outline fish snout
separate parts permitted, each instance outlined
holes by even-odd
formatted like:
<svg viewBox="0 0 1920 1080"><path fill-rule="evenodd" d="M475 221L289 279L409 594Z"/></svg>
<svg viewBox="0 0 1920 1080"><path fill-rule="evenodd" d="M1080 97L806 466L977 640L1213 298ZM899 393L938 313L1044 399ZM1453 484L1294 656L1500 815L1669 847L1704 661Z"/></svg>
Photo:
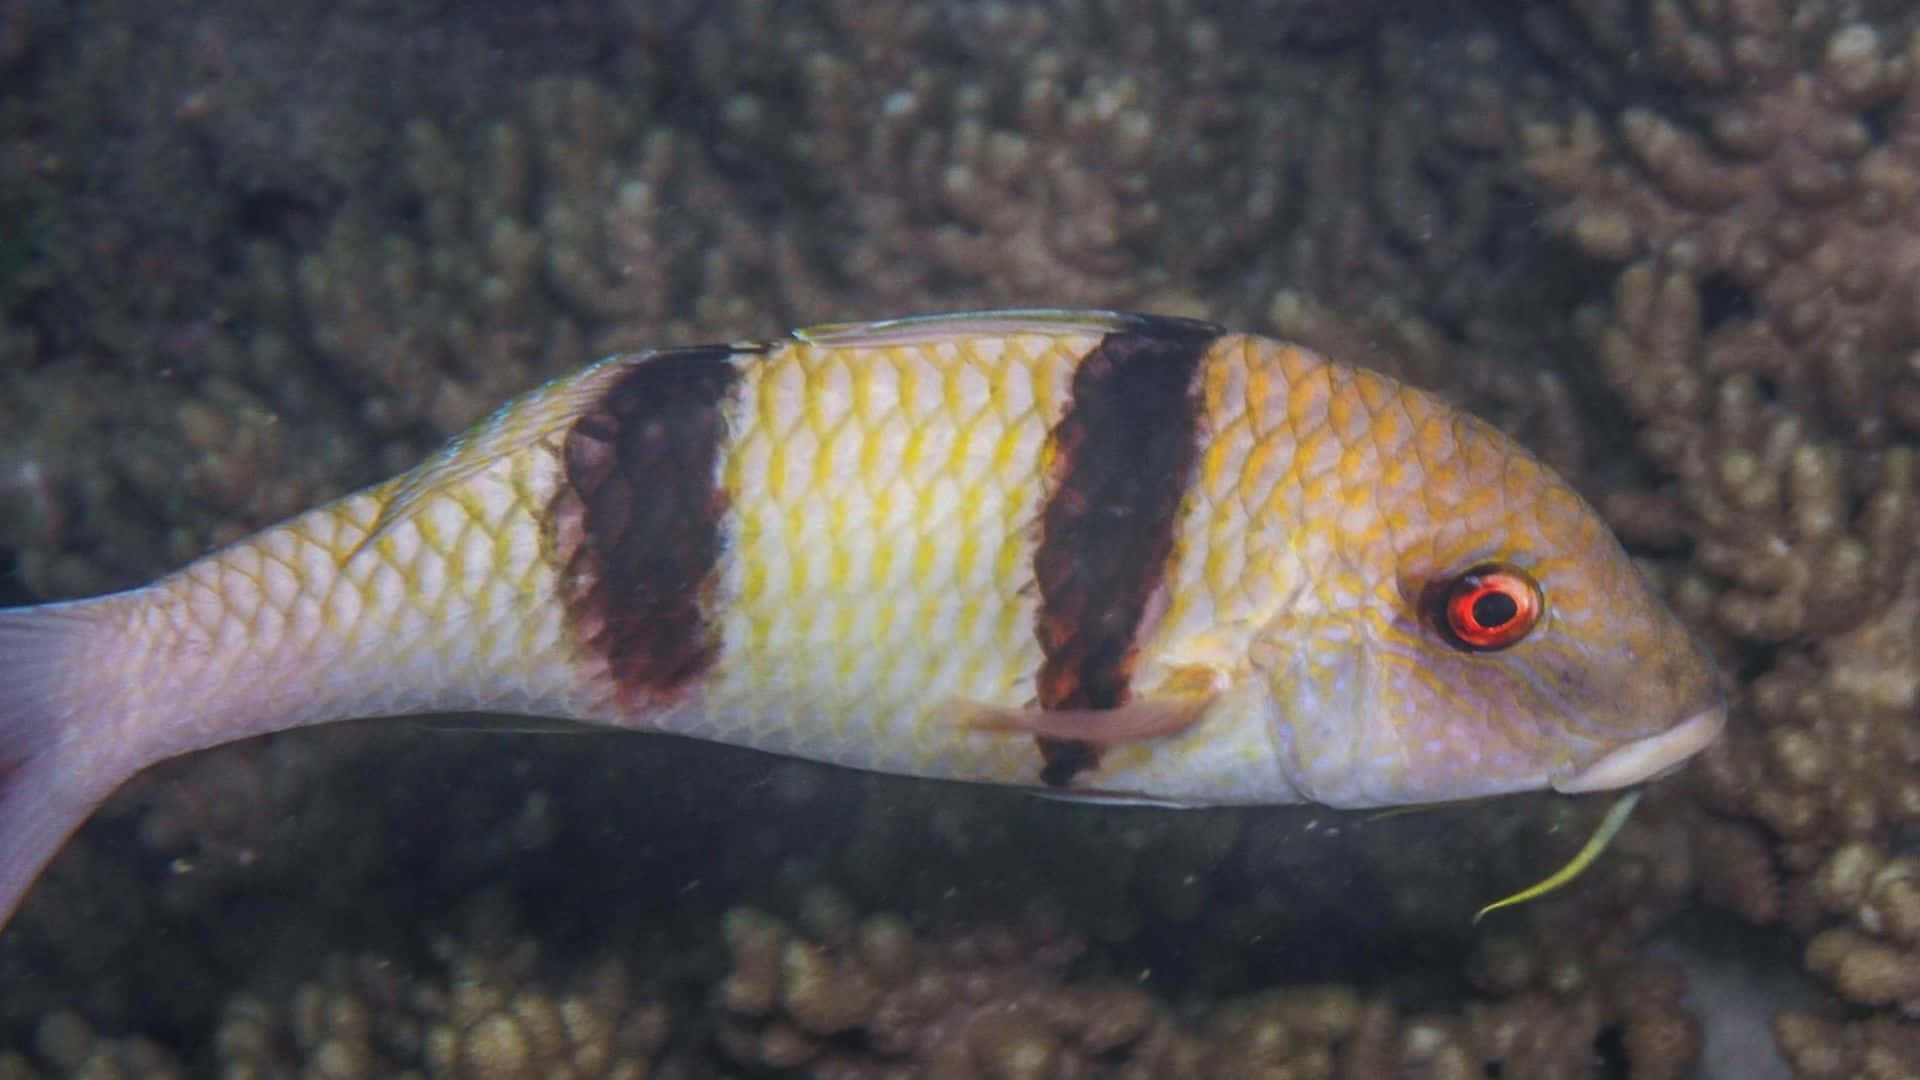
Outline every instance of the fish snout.
<svg viewBox="0 0 1920 1080"><path fill-rule="evenodd" d="M1553 779L1552 786L1557 792L1573 794L1610 790L1656 779L1673 771L1712 742L1724 727L1727 711L1725 702L1717 702L1662 732L1630 742L1608 752L1571 775Z"/></svg>

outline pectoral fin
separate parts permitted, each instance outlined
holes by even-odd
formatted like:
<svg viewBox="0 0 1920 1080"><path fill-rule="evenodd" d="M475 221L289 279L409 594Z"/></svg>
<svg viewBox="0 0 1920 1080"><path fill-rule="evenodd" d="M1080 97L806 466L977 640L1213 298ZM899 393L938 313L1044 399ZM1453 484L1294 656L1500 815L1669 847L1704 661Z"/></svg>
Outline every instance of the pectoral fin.
<svg viewBox="0 0 1920 1080"><path fill-rule="evenodd" d="M959 705L960 725L971 730L1023 735L1088 744L1101 747L1166 737L1184 731L1198 721L1214 698L1210 695L1188 695L1138 699L1112 709L1050 710L1035 708L1009 708L978 704Z"/></svg>

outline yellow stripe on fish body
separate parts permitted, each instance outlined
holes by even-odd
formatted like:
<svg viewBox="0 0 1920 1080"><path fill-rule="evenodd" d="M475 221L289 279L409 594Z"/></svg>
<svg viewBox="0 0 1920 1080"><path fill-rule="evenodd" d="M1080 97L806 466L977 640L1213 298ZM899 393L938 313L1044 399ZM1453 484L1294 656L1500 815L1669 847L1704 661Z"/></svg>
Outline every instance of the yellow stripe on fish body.
<svg viewBox="0 0 1920 1080"><path fill-rule="evenodd" d="M1315 800L1348 807L1426 802L1549 786L1575 791L1634 782L1688 756L1720 727L1716 674L1580 498L1500 433L1430 396L1295 347L1190 321L1104 313L1004 312L817 328L783 340L618 356L525 395L415 470L214 553L147 588L95 601L0 613L0 745L0 853L0 897L8 907L55 843L118 780L159 757L259 732L346 716L466 709L540 714L694 735L872 769L1199 804Z"/></svg>
<svg viewBox="0 0 1920 1080"><path fill-rule="evenodd" d="M945 703L969 702L1018 709L1035 700L1034 677L1043 657L1034 635L1039 599L1031 587L1035 516L1046 495L1047 435L1063 408L1076 361L1100 342L1098 333L1055 333L877 346L797 344L747 368L729 426L736 434L720 468L733 526L720 574L722 653L703 692L704 714L690 732L869 767L919 773L951 771L1030 782L1038 778L1031 743L985 736L958 739Z"/></svg>

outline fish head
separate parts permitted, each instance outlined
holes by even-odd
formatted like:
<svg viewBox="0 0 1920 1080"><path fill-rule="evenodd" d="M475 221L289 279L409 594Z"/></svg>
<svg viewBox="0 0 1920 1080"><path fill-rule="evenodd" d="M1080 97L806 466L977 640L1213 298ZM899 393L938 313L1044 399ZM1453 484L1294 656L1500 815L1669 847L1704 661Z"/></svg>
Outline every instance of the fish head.
<svg viewBox="0 0 1920 1080"><path fill-rule="evenodd" d="M1497 429L1422 396L1415 404L1446 437L1419 439L1381 466L1361 512L1344 514L1350 531L1329 541L1300 603L1267 629L1256 664L1269 673L1280 756L1290 782L1308 799L1338 806L1407 805L1544 789L1573 793L1626 787L1669 772L1708 744L1725 724L1724 694L1717 666L1658 596L1593 508L1565 482Z"/></svg>

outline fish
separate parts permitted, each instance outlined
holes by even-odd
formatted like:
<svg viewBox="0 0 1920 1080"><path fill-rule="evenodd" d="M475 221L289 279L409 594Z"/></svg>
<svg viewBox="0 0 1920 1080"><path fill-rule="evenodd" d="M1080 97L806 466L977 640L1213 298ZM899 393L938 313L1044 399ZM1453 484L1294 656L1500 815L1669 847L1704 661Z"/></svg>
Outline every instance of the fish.
<svg viewBox="0 0 1920 1080"><path fill-rule="evenodd" d="M1537 790L1573 793L1627 788L1671 771L1717 737L1727 714L1719 673L1582 496L1503 432L1438 397L1292 344L1184 318L1099 311L1007 310L816 326L777 339L621 353L523 394L410 471L291 518L128 592L0 611L0 918L9 918L56 849L116 787L155 761L247 737L340 719L465 711L535 717L706 739L878 772L1032 788L1068 798L1187 806L1316 803L1340 809L1412 806Z"/></svg>

